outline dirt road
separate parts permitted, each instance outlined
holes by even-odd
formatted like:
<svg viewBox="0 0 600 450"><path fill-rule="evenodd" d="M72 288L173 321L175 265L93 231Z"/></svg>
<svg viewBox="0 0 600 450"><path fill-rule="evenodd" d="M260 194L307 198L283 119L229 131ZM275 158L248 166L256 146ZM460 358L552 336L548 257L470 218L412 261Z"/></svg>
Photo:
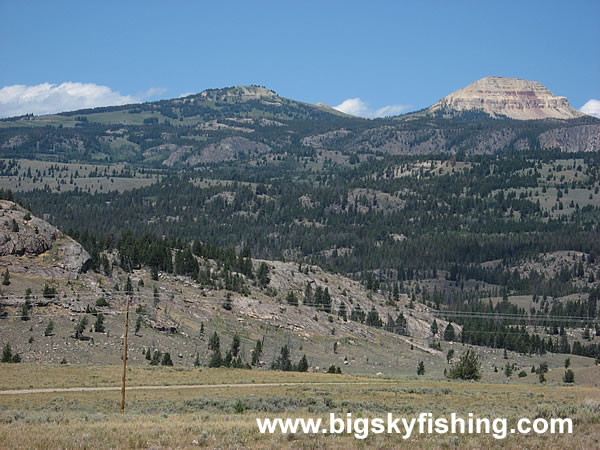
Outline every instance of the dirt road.
<svg viewBox="0 0 600 450"><path fill-rule="evenodd" d="M316 382L312 383L308 382L258 383L205 384L185 385L155 385L135 386L127 387L126 391L137 390L167 390L190 389L223 388L269 387L294 386L306 385L311 386L341 385L345 386L350 385L382 385L394 383L391 381L382 381L372 382ZM20 395L29 394L52 393L84 392L105 391L121 391L121 386L103 386L99 387L81 387L59 388L27 389L6 390L0 391L0 395Z"/></svg>

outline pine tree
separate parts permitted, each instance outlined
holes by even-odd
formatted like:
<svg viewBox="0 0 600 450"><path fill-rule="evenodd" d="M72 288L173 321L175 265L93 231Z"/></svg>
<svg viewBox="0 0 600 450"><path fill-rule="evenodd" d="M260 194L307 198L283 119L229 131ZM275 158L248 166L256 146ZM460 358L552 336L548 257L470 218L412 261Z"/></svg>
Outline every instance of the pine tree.
<svg viewBox="0 0 600 450"><path fill-rule="evenodd" d="M438 325L436 320L434 318L434 320L431 326L431 331L433 336L435 337L437 335L438 331Z"/></svg>
<svg viewBox="0 0 600 450"><path fill-rule="evenodd" d="M233 337L230 350L232 355L234 358L238 356L239 351L241 342L238 333L236 332Z"/></svg>
<svg viewBox="0 0 600 450"><path fill-rule="evenodd" d="M161 356L161 352L158 350L157 350L153 353L152 358L150 364L155 366L159 365Z"/></svg>
<svg viewBox="0 0 600 450"><path fill-rule="evenodd" d="M54 324L52 320L50 320L47 325L46 330L45 328L44 335L47 336L52 336L53 334Z"/></svg>
<svg viewBox="0 0 600 450"><path fill-rule="evenodd" d="M133 289L132 283L130 278L128 275L124 291L125 295L129 295L129 296L133 295L134 290Z"/></svg>
<svg viewBox="0 0 600 450"><path fill-rule="evenodd" d="M8 268L7 267L4 273L3 272L3 276L2 285L3 285L7 286L10 285L10 276Z"/></svg>
<svg viewBox="0 0 600 450"><path fill-rule="evenodd" d="M303 301L304 305L309 306L313 306L313 299L312 288L311 284L307 280L306 286L304 292L304 296Z"/></svg>
<svg viewBox="0 0 600 450"><path fill-rule="evenodd" d="M81 340L85 337L83 335L85 331L85 329L88 323L88 321L87 317L83 317L78 323L75 328L74 335L72 336L76 339Z"/></svg>
<svg viewBox="0 0 600 450"><path fill-rule="evenodd" d="M290 353L286 344L281 349L279 357L274 360L271 368L275 370L288 371L292 370L292 364L290 358Z"/></svg>
<svg viewBox="0 0 600 450"><path fill-rule="evenodd" d="M139 314L138 313L135 326L135 330L134 334L137 336L141 328L142 322L142 316Z"/></svg>
<svg viewBox="0 0 600 450"><path fill-rule="evenodd" d="M2 356L0 360L0 362L5 363L13 362L12 361L12 357L13 357L11 348L9 343L6 343L3 349Z"/></svg>
<svg viewBox="0 0 600 450"><path fill-rule="evenodd" d="M294 292L293 291L289 291L286 298L287 303L293 306L298 306L298 300Z"/></svg>
<svg viewBox="0 0 600 450"><path fill-rule="evenodd" d="M95 325L94 323L94 328L95 332L100 333L101 333L105 332L104 321L104 317L102 313L99 313L96 318Z"/></svg>
<svg viewBox="0 0 600 450"><path fill-rule="evenodd" d="M231 352L231 350L228 350L223 361L223 365L226 367L230 367L234 358Z"/></svg>
<svg viewBox="0 0 600 450"><path fill-rule="evenodd" d="M425 368L424 363L423 361L419 361L417 368L417 375L419 375L420 376L425 374Z"/></svg>
<svg viewBox="0 0 600 450"><path fill-rule="evenodd" d="M468 349L465 353L463 353L457 362L453 365L448 373L448 377L452 379L475 380L479 380L481 377L481 363L480 359L472 349Z"/></svg>
<svg viewBox="0 0 600 450"><path fill-rule="evenodd" d="M444 340L446 341L453 342L455 339L455 331L453 326L452 323L448 323L448 324L444 332Z"/></svg>
<svg viewBox="0 0 600 450"><path fill-rule="evenodd" d="M307 359L305 353L298 363L296 367L296 371L301 372L307 372L309 367Z"/></svg>
<svg viewBox="0 0 600 450"><path fill-rule="evenodd" d="M567 369L564 374L563 378L563 382L568 383L574 383L574 378L575 378L573 370L569 369Z"/></svg>
<svg viewBox="0 0 600 450"><path fill-rule="evenodd" d="M25 300L25 301L21 308L21 320L26 321L30 320L29 313L31 308L31 304L30 300Z"/></svg>
<svg viewBox="0 0 600 450"><path fill-rule="evenodd" d="M149 347L146 351L145 355L145 359L149 361L152 359L152 356L150 348Z"/></svg>
<svg viewBox="0 0 600 450"><path fill-rule="evenodd" d="M345 302L342 301L341 303L340 301L340 305L338 313L338 318L339 316L342 320L347 321L347 314Z"/></svg>
<svg viewBox="0 0 600 450"><path fill-rule="evenodd" d="M257 280L261 288L264 288L269 284L270 280L268 275L269 273L269 267L266 263L262 262L259 266L257 273Z"/></svg>
<svg viewBox="0 0 600 450"><path fill-rule="evenodd" d="M223 362L220 350L216 349L213 353L209 361L208 367L211 368L215 368L220 367L223 363Z"/></svg>
<svg viewBox="0 0 600 450"><path fill-rule="evenodd" d="M194 367L200 367L201 364L200 361L199 353L196 353L194 361Z"/></svg>
<svg viewBox="0 0 600 450"><path fill-rule="evenodd" d="M373 305L372 307L368 314L367 313L366 321L366 325L375 327L379 328L382 326L382 322L379 316Z"/></svg>
<svg viewBox="0 0 600 450"><path fill-rule="evenodd" d="M323 291L322 295L321 304L321 309L327 313L331 312L331 296L330 296L328 288L326 287Z"/></svg>
<svg viewBox="0 0 600 450"><path fill-rule="evenodd" d="M156 285L154 285L153 290L153 297L154 307L157 307L159 303L160 299L160 297L158 289Z"/></svg>
<svg viewBox="0 0 600 450"><path fill-rule="evenodd" d="M228 311L231 311L233 306L232 298L230 293L227 293L226 296L224 303L222 305L223 308Z"/></svg>
<svg viewBox="0 0 600 450"><path fill-rule="evenodd" d="M165 352L163 355L161 363L161 365L166 366L173 366L173 363L170 356L169 352Z"/></svg>
<svg viewBox="0 0 600 450"><path fill-rule="evenodd" d="M257 340L256 343L255 347L252 352L251 355L251 364L255 366L259 364L260 358L262 354L262 344L260 340Z"/></svg>
<svg viewBox="0 0 600 450"><path fill-rule="evenodd" d="M220 339L216 331L215 331L209 340L208 345L208 349L214 352L220 350Z"/></svg>
<svg viewBox="0 0 600 450"><path fill-rule="evenodd" d="M56 297L57 292L55 288L53 286L49 286L46 282L44 286L42 293L43 297L49 299Z"/></svg>

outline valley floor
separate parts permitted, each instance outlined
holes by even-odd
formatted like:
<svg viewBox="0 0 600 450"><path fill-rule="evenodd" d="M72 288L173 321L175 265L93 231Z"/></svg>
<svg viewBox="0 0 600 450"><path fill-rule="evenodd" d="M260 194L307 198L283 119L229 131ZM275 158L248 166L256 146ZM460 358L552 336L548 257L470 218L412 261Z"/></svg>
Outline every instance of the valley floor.
<svg viewBox="0 0 600 450"><path fill-rule="evenodd" d="M600 441L600 390L591 387L546 385L514 385L479 383L387 379L311 373L288 373L252 370L131 367L128 371L128 386L155 385L155 389L128 391L125 415L119 414L120 394L119 390L78 392L8 393L0 394L0 448L183 448L187 447L300 448L389 448L409 445L422 448L458 447L463 448L514 447L523 448L599 448ZM351 434L259 434L256 418L320 417L326 420L332 411L342 418L349 412L355 417L385 417L389 411L396 417L416 418L421 412L431 412L434 417L450 416L453 412L466 418L470 412L479 417L506 417L511 425L520 417L537 418L568 417L573 419L573 435L509 435L505 440L496 440L490 435L415 435L405 442L399 435L371 434L366 440L358 440ZM119 386L121 366L70 366L15 364L1 364L0 390L19 389ZM189 385L179 390L176 385Z"/></svg>

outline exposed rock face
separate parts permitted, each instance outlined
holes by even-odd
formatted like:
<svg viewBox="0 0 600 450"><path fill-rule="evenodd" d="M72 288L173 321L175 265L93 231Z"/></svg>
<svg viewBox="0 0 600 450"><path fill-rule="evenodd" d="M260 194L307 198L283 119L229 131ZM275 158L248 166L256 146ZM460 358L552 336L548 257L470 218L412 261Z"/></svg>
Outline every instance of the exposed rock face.
<svg viewBox="0 0 600 450"><path fill-rule="evenodd" d="M520 120L551 119L570 119L580 117L585 115L570 106L566 97L556 96L539 82L507 77L486 77L471 84L443 98L429 109L429 113L439 113L450 117L458 112L479 111L486 113L494 117L503 116Z"/></svg>
<svg viewBox="0 0 600 450"><path fill-rule="evenodd" d="M201 155L197 156L191 156L188 160L191 166L199 163L210 163L236 159L240 154L249 155L256 155L268 152L272 149L268 146L259 142L252 141L243 137L236 136L223 139L218 143L209 145L203 149Z"/></svg>
<svg viewBox="0 0 600 450"><path fill-rule="evenodd" d="M198 97L209 100L222 102L241 101L266 100L272 100L277 101L278 97L275 92L266 88L259 86L236 86L236 87L217 89L212 89L206 90L199 94Z"/></svg>
<svg viewBox="0 0 600 450"><path fill-rule="evenodd" d="M542 148L558 148L562 151L583 151L587 152L598 151L600 148L600 125L584 125L568 128L559 128L548 131L540 135L539 141Z"/></svg>
<svg viewBox="0 0 600 450"><path fill-rule="evenodd" d="M35 276L64 277L72 278L78 275L90 259L88 252L79 244L72 239L62 234L58 229L41 219L28 215L27 211L12 202L0 200L0 254L3 263L9 264L11 273L22 273Z"/></svg>

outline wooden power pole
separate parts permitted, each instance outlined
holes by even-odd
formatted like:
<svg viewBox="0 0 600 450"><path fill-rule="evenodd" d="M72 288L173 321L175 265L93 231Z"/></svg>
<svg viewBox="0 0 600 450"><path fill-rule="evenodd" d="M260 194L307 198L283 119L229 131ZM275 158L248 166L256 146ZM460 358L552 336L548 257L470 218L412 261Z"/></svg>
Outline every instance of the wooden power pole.
<svg viewBox="0 0 600 450"><path fill-rule="evenodd" d="M126 302L125 328L124 338L123 353L123 371L122 376L121 399L121 403L120 412L124 414L125 404L125 394L126 376L127 354L128 327L129 311L130 300L130 296L128 294Z"/></svg>

